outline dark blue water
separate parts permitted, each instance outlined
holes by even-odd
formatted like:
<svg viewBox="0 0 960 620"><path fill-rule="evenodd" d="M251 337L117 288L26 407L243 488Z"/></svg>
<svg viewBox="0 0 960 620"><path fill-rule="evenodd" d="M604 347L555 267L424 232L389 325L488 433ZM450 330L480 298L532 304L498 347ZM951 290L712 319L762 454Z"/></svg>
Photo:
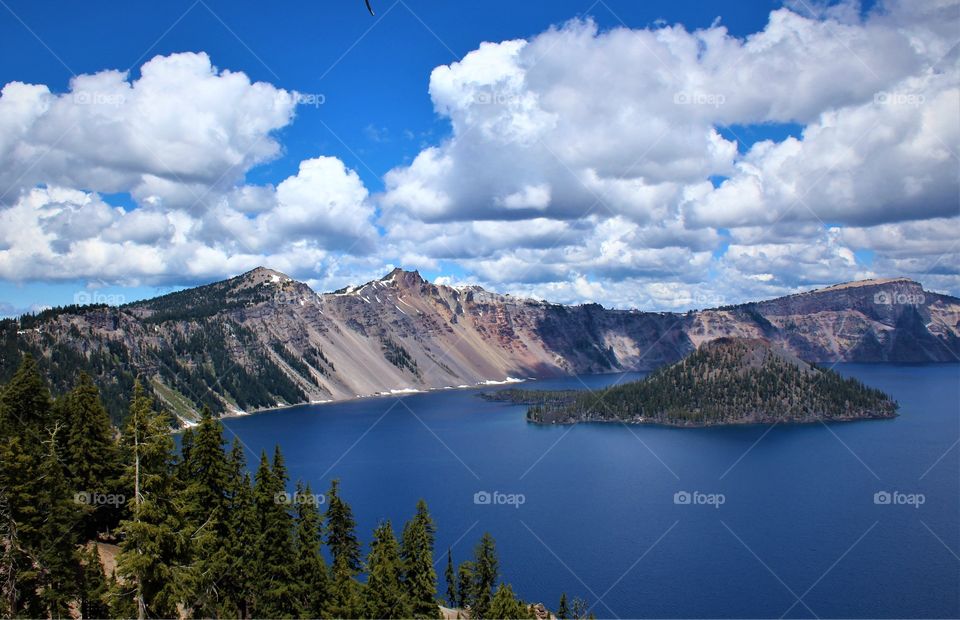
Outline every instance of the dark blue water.
<svg viewBox="0 0 960 620"><path fill-rule="evenodd" d="M483 401L470 389L297 408L230 420L226 424L255 452L281 444L292 476L309 481L317 492L326 490L332 478L341 478L344 497L353 505L365 542L379 519L390 518L398 530L421 496L427 500L438 525L438 573L442 574L445 549L452 545L456 563L468 558L482 531L490 531L497 541L504 577L522 597L555 607L562 591L586 599L598 617L860 617L959 617L960 613L960 393L960 365L844 365L836 369L889 392L902 403L901 416L895 420L807 426L688 429L600 424L554 427L527 425L522 407ZM523 506L474 504L477 491L525 495ZM677 491L724 495L723 506L675 504ZM922 506L875 504L874 493L923 494ZM625 378L614 375L581 378L593 390ZM530 383L539 387L584 387L579 378Z"/></svg>

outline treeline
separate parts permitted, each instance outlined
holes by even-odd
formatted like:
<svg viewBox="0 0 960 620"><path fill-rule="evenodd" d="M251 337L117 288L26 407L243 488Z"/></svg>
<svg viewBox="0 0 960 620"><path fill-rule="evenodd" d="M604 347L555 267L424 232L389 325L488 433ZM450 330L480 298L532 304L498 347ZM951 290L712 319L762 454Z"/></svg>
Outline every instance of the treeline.
<svg viewBox="0 0 960 620"><path fill-rule="evenodd" d="M898 405L882 391L867 386L858 380L787 357L763 341L751 339L722 338L706 344L676 364L660 368L645 379L616 386L597 394L589 392L537 392L529 395L507 394L504 399L529 404L528 420L543 423L564 423L583 420L620 420L657 422L666 424L695 425L780 421L801 422L818 420L893 417Z"/></svg>
<svg viewBox="0 0 960 620"><path fill-rule="evenodd" d="M74 389L54 401L32 357L27 356L10 382L0 390L0 614L5 617L92 618L111 617L438 618L437 574L434 568L435 526L424 501L418 502L414 516L404 525L399 540L389 520L378 524L364 558L353 514L334 480L326 496L315 496L310 486L297 482L293 494L279 447L271 459L262 453L255 476L251 477L238 439L226 450L222 425L206 409L198 426L183 433L180 450L176 449L168 416L157 409L138 381L123 430L113 427L93 382L85 374ZM455 569L448 549L445 602L470 618L534 618L538 609L518 600L510 586L499 582L499 566L493 537L484 533L471 559ZM115 569L106 574L97 542L117 542ZM569 615L564 596L559 616Z"/></svg>

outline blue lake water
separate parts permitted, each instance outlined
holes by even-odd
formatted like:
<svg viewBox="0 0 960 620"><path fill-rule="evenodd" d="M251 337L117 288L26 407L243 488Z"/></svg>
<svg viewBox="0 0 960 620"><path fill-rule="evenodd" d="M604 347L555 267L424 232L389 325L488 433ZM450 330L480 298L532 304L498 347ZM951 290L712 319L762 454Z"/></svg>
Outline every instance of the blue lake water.
<svg viewBox="0 0 960 620"><path fill-rule="evenodd" d="M598 617L960 617L960 379L960 365L845 365L836 369L892 394L901 404L901 416L893 420L824 425L690 429L605 424L547 427L526 424L523 407L483 401L474 390L446 391L295 408L225 421L228 428L256 453L281 445L292 477L311 482L315 492L325 492L332 478L341 478L343 496L352 504L365 543L379 519L391 519L398 531L420 497L426 498L438 526L437 559L441 581L447 547L453 547L455 563L467 559L483 530L495 535L504 577L524 599L555 607L562 591L584 598ZM636 376L609 375L530 382L528 387L600 387ZM475 504L475 492L524 494L522 506ZM723 495L722 506L674 503L677 492ZM892 493L890 504L874 503L877 492Z"/></svg>

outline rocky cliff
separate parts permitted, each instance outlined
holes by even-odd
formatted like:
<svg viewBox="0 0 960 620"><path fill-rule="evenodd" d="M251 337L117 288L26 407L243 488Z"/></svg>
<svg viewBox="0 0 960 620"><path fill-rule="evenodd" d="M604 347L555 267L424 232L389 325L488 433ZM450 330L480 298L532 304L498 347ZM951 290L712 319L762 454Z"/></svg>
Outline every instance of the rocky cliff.
<svg viewBox="0 0 960 620"><path fill-rule="evenodd" d="M123 395L137 374L150 383L158 399L188 422L202 404L218 412L242 412L282 405L545 376L652 368L679 360L702 343L724 336L763 338L809 362L954 362L960 359L960 299L928 292L918 283L903 279L860 281L762 302L678 314L606 309L598 305L567 306L491 293L481 288L440 286L424 280L418 273L397 269L380 280L320 295L305 284L262 267L228 280L120 307L70 307L0 324L0 380L10 375L24 352L39 357L57 390L65 389L82 369L95 376L115 417L123 415Z"/></svg>

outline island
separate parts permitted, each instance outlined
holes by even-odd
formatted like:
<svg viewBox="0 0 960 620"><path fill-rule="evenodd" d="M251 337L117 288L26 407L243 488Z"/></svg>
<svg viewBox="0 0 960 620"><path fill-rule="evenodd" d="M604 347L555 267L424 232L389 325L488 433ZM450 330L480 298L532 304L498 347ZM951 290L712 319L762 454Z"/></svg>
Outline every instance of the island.
<svg viewBox="0 0 960 620"><path fill-rule="evenodd" d="M832 370L808 363L766 339L724 337L705 343L678 363L662 367L643 379L595 391L567 390L547 391L512 389L483 394L487 399L528 405L527 420L539 424L568 424L580 422L610 422L641 423L688 427L747 424L802 423L892 418L897 416L898 403L882 391L872 388L853 378L847 378Z"/></svg>

